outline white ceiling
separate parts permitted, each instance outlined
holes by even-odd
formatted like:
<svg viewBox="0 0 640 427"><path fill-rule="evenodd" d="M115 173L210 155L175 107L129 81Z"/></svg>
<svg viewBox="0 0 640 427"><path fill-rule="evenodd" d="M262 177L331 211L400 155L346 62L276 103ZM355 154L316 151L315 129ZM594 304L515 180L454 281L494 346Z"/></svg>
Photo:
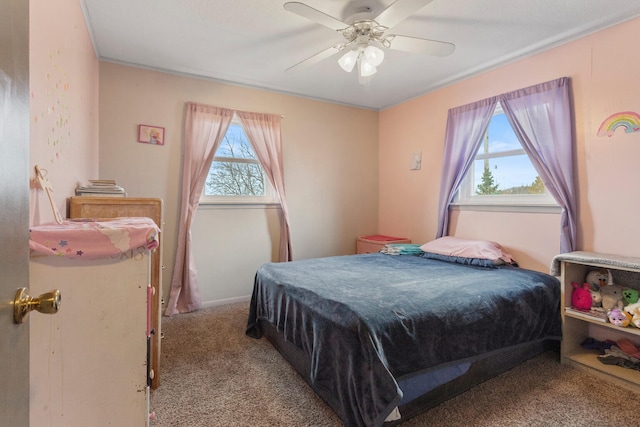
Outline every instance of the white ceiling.
<svg viewBox="0 0 640 427"><path fill-rule="evenodd" d="M98 59L211 79L377 110L383 109L503 64L640 15L640 0L434 0L386 33L451 42L456 45L455 53L446 57L437 57L386 49L384 61L367 84L359 84L356 72L346 73L337 64L338 54L312 66L287 72L286 69L311 56L344 40L340 33L283 9L284 0L80 0ZM306 4L340 20L345 20L362 6L369 6L375 17L395 0L301 0Z"/></svg>

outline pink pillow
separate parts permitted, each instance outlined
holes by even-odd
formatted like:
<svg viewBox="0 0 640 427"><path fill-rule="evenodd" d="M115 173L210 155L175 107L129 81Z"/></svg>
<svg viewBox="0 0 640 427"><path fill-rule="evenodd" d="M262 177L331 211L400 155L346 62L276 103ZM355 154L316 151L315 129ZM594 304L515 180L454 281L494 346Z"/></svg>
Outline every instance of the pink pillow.
<svg viewBox="0 0 640 427"><path fill-rule="evenodd" d="M501 245L495 242L483 240L475 240L463 239L451 236L445 236L424 244L420 247L421 251L450 256L469 258L487 259L495 261L501 260L506 263L512 264L516 261L503 249Z"/></svg>

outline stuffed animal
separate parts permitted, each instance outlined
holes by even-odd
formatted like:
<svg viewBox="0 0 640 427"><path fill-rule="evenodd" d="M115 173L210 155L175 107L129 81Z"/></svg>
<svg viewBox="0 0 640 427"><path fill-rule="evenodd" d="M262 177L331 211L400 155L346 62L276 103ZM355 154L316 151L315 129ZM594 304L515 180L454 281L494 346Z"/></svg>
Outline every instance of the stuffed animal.
<svg viewBox="0 0 640 427"><path fill-rule="evenodd" d="M624 307L624 311L628 313L628 314L632 316L631 323L635 326L639 328L640 328L640 302L636 302L636 303L628 305Z"/></svg>
<svg viewBox="0 0 640 427"><path fill-rule="evenodd" d="M608 312L609 322L617 326L625 327L629 325L632 319L631 315L625 311L619 308L614 308Z"/></svg>
<svg viewBox="0 0 640 427"><path fill-rule="evenodd" d="M635 312L637 313L633 315L631 322L635 327L640 328L640 312Z"/></svg>
<svg viewBox="0 0 640 427"><path fill-rule="evenodd" d="M622 309L624 306L622 295L622 287L612 284L601 287L602 299L602 307L608 311L617 308Z"/></svg>
<svg viewBox="0 0 640 427"><path fill-rule="evenodd" d="M605 311L602 307L602 294L599 288L596 290L592 287L591 286L590 292L592 299L592 305L591 309L599 311Z"/></svg>
<svg viewBox="0 0 640 427"><path fill-rule="evenodd" d="M602 268L601 269L592 271L588 273L586 277L585 282L589 283L593 287L591 288L598 290L603 287L610 283L610 278L606 269Z"/></svg>
<svg viewBox="0 0 640 427"><path fill-rule="evenodd" d="M629 288L627 289L623 289L622 294L625 304L629 305L638 302L639 297L639 293L638 290Z"/></svg>
<svg viewBox="0 0 640 427"><path fill-rule="evenodd" d="M577 309L587 311L591 308L592 304L592 297L590 291L591 287L588 283L584 283L582 286L577 282L573 281L572 284L573 289L571 297L571 302L573 307Z"/></svg>

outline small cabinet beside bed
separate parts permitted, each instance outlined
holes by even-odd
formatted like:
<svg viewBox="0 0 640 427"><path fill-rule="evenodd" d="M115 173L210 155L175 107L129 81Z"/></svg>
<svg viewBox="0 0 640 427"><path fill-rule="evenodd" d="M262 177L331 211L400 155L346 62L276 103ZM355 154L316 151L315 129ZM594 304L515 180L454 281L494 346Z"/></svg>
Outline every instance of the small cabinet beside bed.
<svg viewBox="0 0 640 427"><path fill-rule="evenodd" d="M499 374L547 349L549 341L557 343L560 333L560 282L551 275L524 269L503 260L461 256L474 253L474 242L442 237L444 254L392 255L377 253L331 257L262 265L256 274L246 333L255 339L265 336L348 426L386 426L400 423L486 380ZM502 248L488 248L484 242L478 247L483 255Z"/></svg>
<svg viewBox="0 0 640 427"><path fill-rule="evenodd" d="M600 269L605 269L610 272L614 284L618 286L640 290L640 258L635 258L587 252L574 252L558 255L554 260L552 267L556 274L560 273L562 288L562 302L563 338L561 348L561 359L562 363L576 368L585 370L601 378L617 384L635 392L640 392L640 371L615 365L605 364L598 360L599 350L583 348L582 343L589 337L601 342L608 340L615 341L625 339L634 343L636 347L640 347L640 329L631 325L624 327L618 326L566 309L571 307L572 282L583 284L588 273Z"/></svg>

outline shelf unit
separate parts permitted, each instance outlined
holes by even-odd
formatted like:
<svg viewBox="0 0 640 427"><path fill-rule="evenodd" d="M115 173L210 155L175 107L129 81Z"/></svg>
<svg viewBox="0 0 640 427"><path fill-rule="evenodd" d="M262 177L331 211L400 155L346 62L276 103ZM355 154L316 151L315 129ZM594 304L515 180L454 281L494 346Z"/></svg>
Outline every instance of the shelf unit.
<svg viewBox="0 0 640 427"><path fill-rule="evenodd" d="M563 333L561 352L561 359L562 363L576 368L586 370L599 377L615 383L635 392L640 392L640 371L625 368L620 366L603 364L598 360L596 351L583 349L581 344L588 336L600 341L609 340L615 341L626 338L640 348L640 329L630 326L625 328L594 320L588 319L565 310L571 303L572 281L583 283L589 271L604 268L611 271L615 284L624 287L640 289L640 258L619 257L615 255L601 254L594 254L593 260L586 259L566 260L561 260L561 277L562 289L561 298ZM619 259L624 259L624 263L618 263Z"/></svg>

